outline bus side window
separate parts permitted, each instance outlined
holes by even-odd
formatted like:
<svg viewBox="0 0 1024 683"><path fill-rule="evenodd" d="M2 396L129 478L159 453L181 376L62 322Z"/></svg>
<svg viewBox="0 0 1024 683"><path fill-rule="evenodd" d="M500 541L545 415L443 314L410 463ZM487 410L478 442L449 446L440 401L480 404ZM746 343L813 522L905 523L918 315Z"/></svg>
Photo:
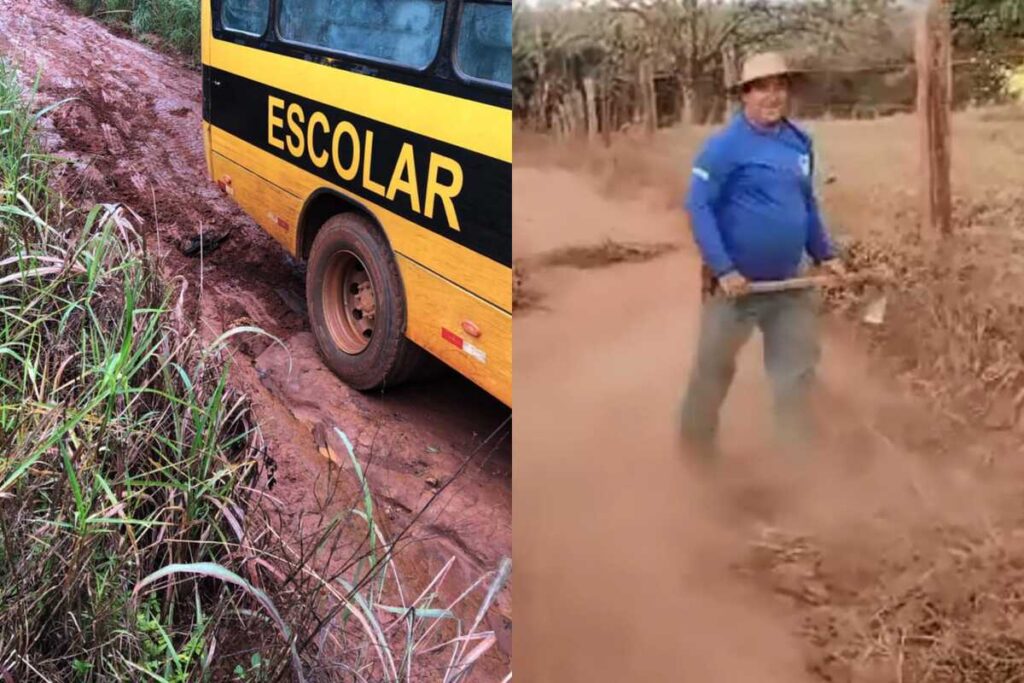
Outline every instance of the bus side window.
<svg viewBox="0 0 1024 683"><path fill-rule="evenodd" d="M279 32L285 40L371 58L385 60L416 68L424 68L433 61L439 45L445 5L444 0L280 0Z"/></svg>
<svg viewBox="0 0 1024 683"><path fill-rule="evenodd" d="M327 26L330 0L281 0L278 4L278 31L283 38L315 46L323 45Z"/></svg>
<svg viewBox="0 0 1024 683"><path fill-rule="evenodd" d="M463 8L456 51L456 63L463 75L507 85L511 84L512 68L512 7L510 3L497 4L473 2L467 2Z"/></svg>
<svg viewBox="0 0 1024 683"><path fill-rule="evenodd" d="M270 0L223 0L221 18L224 27L230 30L248 34L260 36L264 33L268 23L269 7Z"/></svg>

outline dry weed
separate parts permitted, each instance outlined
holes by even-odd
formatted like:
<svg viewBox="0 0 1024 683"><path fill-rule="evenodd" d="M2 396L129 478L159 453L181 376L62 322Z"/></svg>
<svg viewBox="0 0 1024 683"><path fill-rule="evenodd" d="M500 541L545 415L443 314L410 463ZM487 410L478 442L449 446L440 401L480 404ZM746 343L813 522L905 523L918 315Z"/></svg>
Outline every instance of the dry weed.
<svg viewBox="0 0 1024 683"><path fill-rule="evenodd" d="M542 293L535 289L530 281L532 274L541 269L556 267L569 267L583 269L600 268L622 263L634 263L647 261L678 249L680 245L669 243L626 243L607 239L601 243L594 245L576 245L560 248L533 256L516 259L513 266L513 310L524 311L536 307L543 297Z"/></svg>
<svg viewBox="0 0 1024 683"><path fill-rule="evenodd" d="M1024 387L1024 277L1012 259L1012 251L1003 253L997 243L982 229L960 223L955 234L945 240L919 240L912 236L900 239L853 240L847 246L846 257L854 270L882 268L891 273L895 284L890 292L886 325L874 335L877 346L915 386L942 409L990 428L1005 429L1019 426ZM851 310L854 302L848 296L838 295L831 302L836 309Z"/></svg>
<svg viewBox="0 0 1024 683"><path fill-rule="evenodd" d="M528 270L524 263L520 260L515 260L513 267L513 311L523 311L528 310L536 306L542 298L541 294L532 288L529 282L530 275Z"/></svg>
<svg viewBox="0 0 1024 683"><path fill-rule="evenodd" d="M1010 527L984 532L962 528L916 529L913 544L897 539L898 528L891 527L892 538L876 539L880 549L886 543L886 561L874 563L868 575L827 559L829 552L814 539L789 536L777 530L754 546L746 571L752 571L775 592L787 596L803 611L803 635L813 647L809 668L824 680L910 681L925 682L968 681L999 683L1024 679L1024 642L1021 582L1024 577L1024 538Z"/></svg>
<svg viewBox="0 0 1024 683"><path fill-rule="evenodd" d="M554 250L538 257L537 264L543 267L551 267L566 266L583 269L606 267L614 264L644 262L678 249L678 245L669 243L624 243L611 240L606 240L599 245L575 245Z"/></svg>

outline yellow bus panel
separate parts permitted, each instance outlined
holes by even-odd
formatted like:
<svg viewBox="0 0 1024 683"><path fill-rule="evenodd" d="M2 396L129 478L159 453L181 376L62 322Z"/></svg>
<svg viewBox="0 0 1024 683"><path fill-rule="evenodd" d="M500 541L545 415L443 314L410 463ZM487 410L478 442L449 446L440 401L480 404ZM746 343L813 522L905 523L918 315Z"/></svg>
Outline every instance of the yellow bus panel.
<svg viewBox="0 0 1024 683"><path fill-rule="evenodd" d="M512 320L510 315L460 289L406 258L399 257L398 262L407 293L408 321L407 335L412 341L430 352L505 403L511 406L512 394ZM465 321L473 322L480 332L480 337L474 337L462 326Z"/></svg>
<svg viewBox="0 0 1024 683"><path fill-rule="evenodd" d="M301 209L302 203L298 198L286 192L215 151L212 158L213 178L268 234L290 251L294 251L294 229L296 217Z"/></svg>
<svg viewBox="0 0 1024 683"><path fill-rule="evenodd" d="M344 188L326 183L320 178L296 166L286 163L264 151L214 126L210 137L216 153L232 159L244 159L246 167L253 173L296 197L309 197L318 189L326 187L345 195L366 206L381 224L395 252L412 258L434 272L443 274L446 278L506 311L512 311L512 278L511 269L425 229L406 219L348 192ZM294 231L298 220L298 210L294 215L284 217L293 231L283 243L292 254L296 254L296 235Z"/></svg>

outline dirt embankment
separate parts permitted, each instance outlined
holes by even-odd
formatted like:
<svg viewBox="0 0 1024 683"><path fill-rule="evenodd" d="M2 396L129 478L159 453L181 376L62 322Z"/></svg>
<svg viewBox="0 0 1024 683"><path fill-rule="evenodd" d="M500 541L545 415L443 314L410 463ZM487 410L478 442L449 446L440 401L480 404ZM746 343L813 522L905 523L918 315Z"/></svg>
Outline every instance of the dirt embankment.
<svg viewBox="0 0 1024 683"><path fill-rule="evenodd" d="M821 390L816 404L824 429L824 442L810 460L797 460L771 447L770 404L757 342L747 347L723 417L725 460L716 471L699 470L682 455L677 439L678 412L696 339L699 305L697 262L680 212L659 186L614 189L603 176L566 170L550 162L558 151L518 152L514 201L515 257L524 268L529 305L517 312L515 357L518 418L515 475L518 632L517 674L530 681L904 681L1007 680L1024 672L1024 641L1013 582L1019 577L1024 544L1015 529L1023 511L1013 493L1022 481L1013 440L939 416L896 383L885 359L868 353L851 327L831 320L826 326ZM606 240L632 244L629 254L645 252L641 245L676 244L677 250L648 249L649 258L623 264L620 250L605 248L607 267L582 269L564 254L597 254Z"/></svg>
<svg viewBox="0 0 1024 683"><path fill-rule="evenodd" d="M354 393L334 377L320 361L305 321L303 270L206 179L201 134L201 84L198 72L72 12L55 0L0 0L0 56L11 59L28 78L39 73L39 105L72 98L43 121L47 150L71 160L59 178L62 188L75 203L124 202L142 217L148 248L177 294L184 289L183 312L208 341L238 325L256 325L284 342L284 348L261 336L243 335L232 346L232 379L239 388L250 394L271 454L279 464L273 493L286 517L303 527L302 515L316 514L329 487L328 464L320 452L344 452L332 429L341 428L353 441L386 517L386 534L402 529L467 458L470 466L432 505L412 533L413 546L404 553L414 582L423 583L453 555L459 558L444 593L455 594L511 551L511 448L507 408L459 377L450 375L434 383L395 390L383 396ZM490 619L505 652L487 667L492 673L508 669L511 597L508 591L499 599L500 614ZM202 258L183 256L181 245L202 229L229 236L220 247Z"/></svg>

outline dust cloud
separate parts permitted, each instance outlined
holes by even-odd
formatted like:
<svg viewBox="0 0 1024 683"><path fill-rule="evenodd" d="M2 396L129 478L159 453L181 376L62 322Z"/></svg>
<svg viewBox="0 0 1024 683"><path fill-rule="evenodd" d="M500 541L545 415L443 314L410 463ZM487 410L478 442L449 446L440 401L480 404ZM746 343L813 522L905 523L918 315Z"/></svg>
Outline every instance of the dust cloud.
<svg viewBox="0 0 1024 683"><path fill-rule="evenodd" d="M517 313L515 324L516 409L514 473L516 612L516 676L531 683L627 681L787 682L819 680L820 645L809 632L808 609L843 602L836 592L873 579L880 563L908 561L920 554L922 535L941 521L983 525L991 491L981 490L970 474L911 455L884 435L892 423L927 434L932 424L926 414L880 378L857 343L836 330L825 330L821 394L815 402L823 426L822 447L803 460L772 446L769 399L757 340L747 346L723 416L724 458L717 468L705 468L686 456L677 440L678 412L696 339L700 302L697 261L681 213L638 198L614 200L598 192L586 176L548 166L532 167L517 160L514 176L515 256L523 262L543 263L543 254L612 240L680 245L642 263L610 264L606 268L540 267L528 272L531 289L545 304ZM875 680L896 680L890 667Z"/></svg>

